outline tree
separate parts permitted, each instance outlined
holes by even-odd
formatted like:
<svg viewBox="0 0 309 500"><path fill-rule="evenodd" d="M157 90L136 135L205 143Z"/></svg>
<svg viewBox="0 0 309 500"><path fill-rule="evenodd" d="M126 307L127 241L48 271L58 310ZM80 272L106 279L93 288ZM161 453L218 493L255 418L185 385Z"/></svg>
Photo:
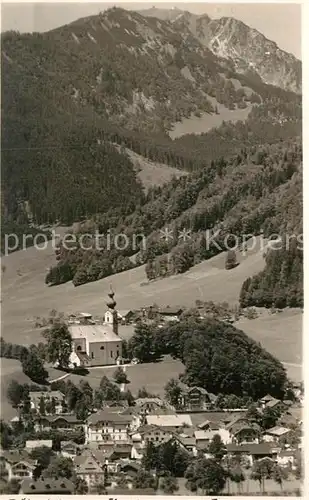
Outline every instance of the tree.
<svg viewBox="0 0 309 500"><path fill-rule="evenodd" d="M114 379L117 384L127 384L128 382L127 376L123 368L119 367L115 370L113 377Z"/></svg>
<svg viewBox="0 0 309 500"><path fill-rule="evenodd" d="M208 453L212 455L214 461L220 463L226 453L226 448L219 434L215 434L213 438L209 445L208 452Z"/></svg>
<svg viewBox="0 0 309 500"><path fill-rule="evenodd" d="M45 415L46 410L45 401L44 397L42 395L39 401L39 413L41 416Z"/></svg>
<svg viewBox="0 0 309 500"><path fill-rule="evenodd" d="M67 368L69 365L70 356L72 352L72 338L66 324L59 321L54 323L50 328L44 331L43 336L47 339L46 355L48 362L53 363L58 363L60 367Z"/></svg>
<svg viewBox="0 0 309 500"><path fill-rule="evenodd" d="M43 470L47 469L50 463L52 458L55 457L54 451L49 448L45 446L44 446L33 449L30 453L30 457L35 460L37 461L37 463L35 473L36 477L38 477L42 474Z"/></svg>
<svg viewBox="0 0 309 500"><path fill-rule="evenodd" d="M145 489L149 488L157 490L157 479L152 474L148 472L143 469L140 469L137 473L133 480L133 487L137 489Z"/></svg>
<svg viewBox="0 0 309 500"><path fill-rule="evenodd" d="M279 418L280 418L281 412L278 408L273 408L267 407L263 410L261 418L261 427L265 430L269 429L275 426Z"/></svg>
<svg viewBox="0 0 309 500"><path fill-rule="evenodd" d="M237 484L238 494L240 494L242 485L242 482L245 481L245 477L241 468L238 466L239 467L232 468L229 474L229 476L233 482L234 482Z"/></svg>
<svg viewBox="0 0 309 500"><path fill-rule="evenodd" d="M164 389L165 393L165 397L168 402L173 406L177 408L179 405L179 400L181 393L181 389L179 385L179 381L173 378L166 384L166 385Z"/></svg>
<svg viewBox="0 0 309 500"><path fill-rule="evenodd" d="M202 490L204 495L214 495L219 494L224 488L227 476L225 471L222 466L213 460L203 458L198 458L186 469L185 477L188 481L188 486L191 491L195 491Z"/></svg>
<svg viewBox="0 0 309 500"><path fill-rule="evenodd" d="M154 361L158 359L160 355L156 349L155 338L155 328L151 325L146 325L142 323L135 328L135 332L133 336L129 342L129 348L135 358L136 358L141 362L145 363Z"/></svg>
<svg viewBox="0 0 309 500"><path fill-rule="evenodd" d="M161 484L161 488L164 492L164 493L168 495L172 495L174 492L178 491L179 487L178 484L177 479L171 476L166 476L168 477L164 477L162 482Z"/></svg>
<svg viewBox="0 0 309 500"><path fill-rule="evenodd" d="M46 371L42 362L35 354L29 352L22 362L22 368L24 373L31 379L36 382L44 383L48 376L48 372Z"/></svg>
<svg viewBox="0 0 309 500"><path fill-rule="evenodd" d="M56 456L58 457L53 458L47 468L43 473L44 477L55 478L55 479L59 478L63 478L72 479L74 472L74 466L73 461L69 458L64 457L60 456Z"/></svg>
<svg viewBox="0 0 309 500"><path fill-rule="evenodd" d="M88 487L87 482L83 479L77 476L74 482L74 494L77 495L84 495L88 494Z"/></svg>
<svg viewBox="0 0 309 500"><path fill-rule="evenodd" d="M252 469L251 478L259 482L261 490L264 494L265 490L265 479L271 478L272 476L273 471L274 467L274 464L272 460L268 458L265 458L255 462Z"/></svg>
<svg viewBox="0 0 309 500"><path fill-rule="evenodd" d="M5 449L9 449L12 443L12 438L13 440L12 434L12 430L8 424L2 420L0 420L0 443L2 448Z"/></svg>
<svg viewBox="0 0 309 500"><path fill-rule="evenodd" d="M159 463L158 450L159 452L158 447L155 446L153 442L149 441L146 446L146 448L142 458L142 466L146 471L155 470L158 468Z"/></svg>
<svg viewBox="0 0 309 500"><path fill-rule="evenodd" d="M288 479L288 475L287 471L283 468L275 464L272 473L272 477L274 480L274 481L280 485L281 489L283 488L283 481L287 479Z"/></svg>
<svg viewBox="0 0 309 500"><path fill-rule="evenodd" d="M89 414L89 409L90 409L87 403L87 401L84 397L84 396L80 399L78 399L78 400L75 407L75 412L77 419L81 420L83 422L85 421Z"/></svg>
<svg viewBox="0 0 309 500"><path fill-rule="evenodd" d="M7 396L8 400L12 405L16 409L20 404L24 395L24 389L23 385L19 384L16 380L12 380L9 384L9 385L7 389Z"/></svg>

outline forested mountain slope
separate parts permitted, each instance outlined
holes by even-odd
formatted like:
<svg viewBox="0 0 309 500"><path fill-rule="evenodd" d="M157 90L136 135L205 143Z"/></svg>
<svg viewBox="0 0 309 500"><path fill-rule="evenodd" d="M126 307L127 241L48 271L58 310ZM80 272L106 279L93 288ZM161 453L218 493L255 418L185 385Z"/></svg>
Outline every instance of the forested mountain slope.
<svg viewBox="0 0 309 500"><path fill-rule="evenodd" d="M119 153L111 143L123 145L148 158L185 170L203 170L209 161L231 154L245 146L257 145L264 141L273 142L300 134L301 127L301 96L266 84L255 74L236 74L233 61L218 57L195 37L188 27L126 11L117 7L98 15L80 20L47 33L20 34L13 32L2 33L2 176L3 212L4 220L25 222L24 203L28 203L31 219L36 224L58 221L68 224L83 217L106 212L109 208L121 206L125 213L132 211L143 201L142 190L130 161L125 153ZM168 137L168 132L175 122L194 113L216 113L216 102L230 109L248 107L251 111L246 124L222 124L219 128L200 137L191 136L173 141Z"/></svg>

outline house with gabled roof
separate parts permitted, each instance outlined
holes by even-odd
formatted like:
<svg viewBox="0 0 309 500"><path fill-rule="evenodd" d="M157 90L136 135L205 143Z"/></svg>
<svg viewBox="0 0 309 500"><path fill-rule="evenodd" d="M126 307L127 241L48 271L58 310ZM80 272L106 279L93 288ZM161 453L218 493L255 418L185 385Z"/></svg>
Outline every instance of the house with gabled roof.
<svg viewBox="0 0 309 500"><path fill-rule="evenodd" d="M1 452L0 459L2 466L7 472L8 481L14 479L21 480L27 478L32 478L37 465L37 461L30 458L29 454L24 450L5 450Z"/></svg>
<svg viewBox="0 0 309 500"><path fill-rule="evenodd" d="M99 463L92 452L89 450L84 450L81 454L76 456L73 461L75 471L78 477L85 480L89 487L94 485L97 483L103 483L105 475L105 466Z"/></svg>
<svg viewBox="0 0 309 500"><path fill-rule="evenodd" d="M231 421L226 425L226 429L229 431L232 442L239 443L237 444L246 443L258 443L261 432L260 426L254 422L250 421L245 415L238 415Z"/></svg>
<svg viewBox="0 0 309 500"><path fill-rule="evenodd" d="M129 437L130 427L134 416L109 411L108 409L103 409L89 416L86 423L86 443L102 443L106 442L121 443L119 442L128 443L129 441Z"/></svg>
<svg viewBox="0 0 309 500"><path fill-rule="evenodd" d="M61 441L61 455L65 457L73 459L76 455L80 452L81 446L77 444L73 441Z"/></svg>
<svg viewBox="0 0 309 500"><path fill-rule="evenodd" d="M200 411L207 410L212 408L216 400L216 396L205 389L204 388L195 386L191 387L181 382L180 381L179 385L181 392L179 399L178 406L184 410L189 411Z"/></svg>
<svg viewBox="0 0 309 500"><path fill-rule="evenodd" d="M53 430L66 431L73 430L83 425L83 422L74 415L70 415L64 414L66 415L48 415L36 417L34 421L34 425L36 432L48 430Z"/></svg>
<svg viewBox="0 0 309 500"><path fill-rule="evenodd" d="M277 425L268 430L263 433L263 439L264 441L273 442L273 441L278 442L285 438L291 433L291 429L281 426Z"/></svg>

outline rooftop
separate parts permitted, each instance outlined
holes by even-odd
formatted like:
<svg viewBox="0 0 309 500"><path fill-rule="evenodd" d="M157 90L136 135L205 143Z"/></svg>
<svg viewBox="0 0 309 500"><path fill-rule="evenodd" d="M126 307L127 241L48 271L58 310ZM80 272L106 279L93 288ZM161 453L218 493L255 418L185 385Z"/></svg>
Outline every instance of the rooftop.
<svg viewBox="0 0 309 500"><path fill-rule="evenodd" d="M36 493L36 494L40 493L51 494L52 492L63 493L70 492L68 493L73 493L74 489L74 484L66 478L56 479L50 478L34 480L27 478L22 481L21 485L21 489L23 494L32 494Z"/></svg>
<svg viewBox="0 0 309 500"><path fill-rule="evenodd" d="M184 425L192 426L192 423L190 415L185 414L167 415L162 414L156 415L150 415L146 416L146 418L147 424L166 427L180 427Z"/></svg>
<svg viewBox="0 0 309 500"><path fill-rule="evenodd" d="M132 419L133 418L129 415L124 415L116 413L111 412L108 410L101 410L89 416L87 420L88 424L93 425L95 425L101 422L110 422L114 424L116 423L119 424L127 424L131 423Z"/></svg>
<svg viewBox="0 0 309 500"><path fill-rule="evenodd" d="M291 431L287 428L282 426L276 426L266 431L265 430L265 434L273 434L279 437Z"/></svg>
<svg viewBox="0 0 309 500"><path fill-rule="evenodd" d="M25 448L29 450L32 450L36 448L46 447L48 448L52 448L52 440L28 440L27 442L26 440Z"/></svg>
<svg viewBox="0 0 309 500"><path fill-rule="evenodd" d="M121 342L121 338L113 332L112 326L106 325L82 325L74 324L69 326L69 331L73 339L85 339L89 342L110 342L117 341Z"/></svg>

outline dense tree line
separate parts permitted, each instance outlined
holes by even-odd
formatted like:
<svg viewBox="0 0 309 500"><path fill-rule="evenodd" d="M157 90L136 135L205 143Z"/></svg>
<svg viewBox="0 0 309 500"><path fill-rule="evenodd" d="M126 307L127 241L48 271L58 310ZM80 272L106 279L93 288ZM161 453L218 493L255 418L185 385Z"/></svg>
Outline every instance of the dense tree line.
<svg viewBox="0 0 309 500"><path fill-rule="evenodd" d="M73 279L73 284L78 285L101 278L146 262L146 274L149 279L184 272L194 265L234 245L234 241L226 240L228 234L232 234L242 239L244 235L256 235L263 232L266 237L273 233L296 228L301 218L301 209L292 201L292 208L286 209L286 200L296 200L302 190L300 170L302 157L302 150L297 140L286 143L269 147L244 149L229 159L213 161L204 169L187 177L173 180L165 186L152 189L141 206L130 215L119 212L112 217L111 213L96 218L84 231L91 234L98 230L100 234L100 251L95 248L97 240L93 237L88 237L87 252L75 244L75 249L65 248L60 244L57 254L58 264L50 270L46 278L47 284L58 284ZM127 244L122 251L116 246L117 236L122 233L127 237ZM179 234L184 228L190 231L190 238L183 243L179 238ZM169 237L167 241L162 237L161 229L163 225L169 227ZM207 245L205 230L209 239L215 233L216 244Z"/></svg>
<svg viewBox="0 0 309 500"><path fill-rule="evenodd" d="M182 361L187 369L181 379L189 385L196 385L202 387L215 394L232 395L251 398L255 401L267 393L279 398L283 397L287 381L286 373L281 363L245 334L231 325L211 318L201 320L190 316L178 323L172 324L165 328L156 328L146 325L139 329L129 342L129 349L132 345L134 355L138 356L141 362L147 362L166 354Z"/></svg>
<svg viewBox="0 0 309 500"><path fill-rule="evenodd" d="M246 280L243 285L240 294L240 305L243 307L253 306L270 308L275 307L281 309L287 307L303 307L303 256L302 245L299 249L299 243L296 238L290 241L284 239L282 247L283 248L268 250L266 254L266 265L264 270L258 274Z"/></svg>
<svg viewBox="0 0 309 500"><path fill-rule="evenodd" d="M5 342L1 336L0 341L0 357L4 358L20 360L23 372L33 381L39 383L44 383L48 375L47 371L45 370L43 362L41 358L40 352L40 348L34 345L32 345L28 348L24 346Z"/></svg>

